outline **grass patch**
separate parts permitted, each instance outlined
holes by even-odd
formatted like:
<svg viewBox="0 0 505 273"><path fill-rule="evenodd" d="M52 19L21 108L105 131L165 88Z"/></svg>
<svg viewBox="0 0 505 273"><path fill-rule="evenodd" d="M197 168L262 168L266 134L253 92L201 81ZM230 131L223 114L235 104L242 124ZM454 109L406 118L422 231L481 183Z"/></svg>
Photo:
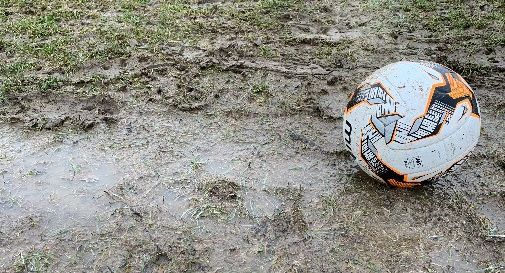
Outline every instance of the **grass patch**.
<svg viewBox="0 0 505 273"><path fill-rule="evenodd" d="M42 38L50 36L56 34L61 30L58 26L57 20L54 16L50 15L43 15L41 16L24 18L12 24L9 29L11 32L19 34L26 35L33 38Z"/></svg>
<svg viewBox="0 0 505 273"><path fill-rule="evenodd" d="M260 55L265 58L270 58L279 57L280 55L279 51L274 47L263 45L262 44L259 48Z"/></svg>
<svg viewBox="0 0 505 273"><path fill-rule="evenodd" d="M50 255L47 252L38 250L33 250L26 253L23 252L19 253L18 257L15 262L14 267L14 272L20 273L23 272L47 272L50 265L51 259Z"/></svg>
<svg viewBox="0 0 505 273"><path fill-rule="evenodd" d="M133 52L146 52L157 53L162 51L168 42L178 42L186 44L193 44L206 37L212 39L218 35L229 33L247 39L255 39L259 36L271 37L270 31L280 31L286 27L285 20L281 17L283 13L301 11L304 7L303 1L294 0L263 0L251 2L243 1L213 5L198 5L191 1L176 0L154 5L151 0L128 0L100 3L81 1L26 1L2 0L0 7L0 52L5 52L9 56L1 67L0 81L5 82L7 78L14 74L21 76L35 72L57 71L64 74L70 74L91 63L97 63L116 58L130 57ZM267 48L261 48L261 54L268 57L277 54ZM8 83L1 88L6 92L12 84Z"/></svg>
<svg viewBox="0 0 505 273"><path fill-rule="evenodd" d="M323 44L318 46L315 53L315 56L323 61L327 65L334 67L341 67L348 63L353 63L357 62L356 50L354 41L349 39L342 39L338 44L330 45Z"/></svg>
<svg viewBox="0 0 505 273"><path fill-rule="evenodd" d="M235 1L216 4L197 4L193 1L177 0L160 3L148 0L121 0L101 3L85 1L43 0L34 1L2 0L0 6L0 51L8 56L0 66L0 96L17 91L19 83L30 74L57 72L66 76L87 67L118 58L127 58L137 53L159 54L173 43L194 45L203 40L213 41L217 37L226 37L231 35L235 38L253 42L260 40L264 45L250 51L265 58L275 58L280 56L280 48L287 46L292 49L305 41L297 41L291 33L292 21L300 16L311 22L321 23L329 18L324 11L315 13L320 8L329 4L315 4L297 0L277 0ZM505 44L505 38L503 30L505 14L504 4L499 1L485 1L488 6L484 11L473 5L462 5L461 1L453 0L436 3L426 0L368 0L364 5L367 13L373 13L384 29L393 32L404 32L427 29L431 35L454 41L460 48L467 44L468 36L475 37L481 35L485 46L492 47ZM355 41L343 41L336 44L317 43L315 50L305 54L314 55L326 65L334 67L345 67L356 63L359 49L353 46ZM254 99L260 102L268 100L268 90L258 85L251 88ZM46 82L39 86L42 91L58 87L55 82ZM299 49L285 51L283 56L300 54ZM479 32L468 34L469 29Z"/></svg>
<svg viewBox="0 0 505 273"><path fill-rule="evenodd" d="M27 71L28 71L34 67L34 64L30 62L22 60L19 60L14 62L1 65L0 66L0 74L3 75L11 75L9 76L22 74Z"/></svg>
<svg viewBox="0 0 505 273"><path fill-rule="evenodd" d="M293 7L297 2L298 1L286 0L263 0L259 1L258 6L262 10L271 12L272 11L277 11L283 9L287 9Z"/></svg>
<svg viewBox="0 0 505 273"><path fill-rule="evenodd" d="M271 96L270 91L270 86L265 82L259 82L261 83L256 83L250 86L250 92L252 96L252 97L256 102L261 104L262 103L266 102Z"/></svg>
<svg viewBox="0 0 505 273"><path fill-rule="evenodd" d="M53 77L49 77L47 78L42 80L38 82L39 88L40 90L46 92L44 91L54 90L60 87L61 83L62 83L60 79Z"/></svg>
<svg viewBox="0 0 505 273"><path fill-rule="evenodd" d="M492 47L503 46L505 46L505 34L502 33L502 34L491 35L487 37L488 38L484 41L484 45Z"/></svg>
<svg viewBox="0 0 505 273"><path fill-rule="evenodd" d="M0 80L0 102L4 102L6 98L9 93L19 92L23 90L22 85L22 80L18 79L14 78L16 79L6 78L8 79Z"/></svg>
<svg viewBox="0 0 505 273"><path fill-rule="evenodd" d="M367 11L379 14L376 30L387 29L392 32L396 32L429 31L431 36L445 38L452 41L464 42L469 39L466 35L470 29L480 34L471 34L472 37L479 37L486 44L495 45L499 45L503 43L503 31L505 23L505 3L502 1L491 0L470 4L460 0L452 0L441 2L422 0L368 0L364 6Z"/></svg>
<svg viewBox="0 0 505 273"><path fill-rule="evenodd" d="M136 10L140 8L144 7L152 1L149 0L123 0L119 1L120 8L121 10L130 11Z"/></svg>

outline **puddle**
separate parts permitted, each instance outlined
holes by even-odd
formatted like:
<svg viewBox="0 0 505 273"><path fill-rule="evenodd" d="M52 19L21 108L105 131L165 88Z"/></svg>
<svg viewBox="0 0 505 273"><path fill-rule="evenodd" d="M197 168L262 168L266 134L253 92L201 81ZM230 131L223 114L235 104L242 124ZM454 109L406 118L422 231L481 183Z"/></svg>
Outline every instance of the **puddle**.
<svg viewBox="0 0 505 273"><path fill-rule="evenodd" d="M254 191L248 191L244 196L244 201L246 208L248 212L251 216L260 218L264 217L271 218L275 214L282 204L281 200L269 195L265 192L261 191L258 192Z"/></svg>
<svg viewBox="0 0 505 273"><path fill-rule="evenodd" d="M443 272L478 272L478 267L472 262L468 260L464 257L465 248L458 245L449 244L449 245L444 246L439 250L430 253L431 261L432 266L438 271Z"/></svg>
<svg viewBox="0 0 505 273"><path fill-rule="evenodd" d="M119 180L118 171L114 163L114 158L108 157L105 153L78 141L70 144L55 143L44 133L24 137L20 132L9 131L2 127L0 138L0 153L4 157L0 163L0 173L2 173L0 187L0 214L17 218L29 213L44 215L48 222L46 226L50 228L93 223L88 220L99 218L109 205L103 191L113 186Z"/></svg>
<svg viewBox="0 0 505 273"><path fill-rule="evenodd" d="M168 189L170 190L166 190L163 196L163 204L166 209L167 209L168 213L175 217L180 219L183 218L184 213L190 208L190 202L188 197L184 195L173 189Z"/></svg>
<svg viewBox="0 0 505 273"><path fill-rule="evenodd" d="M244 147L244 145L230 144L224 145L220 144L216 144L203 150L200 156L203 167L206 171L212 174L219 175L238 175L247 169L247 161L245 160L248 156L250 152L251 148L247 147Z"/></svg>

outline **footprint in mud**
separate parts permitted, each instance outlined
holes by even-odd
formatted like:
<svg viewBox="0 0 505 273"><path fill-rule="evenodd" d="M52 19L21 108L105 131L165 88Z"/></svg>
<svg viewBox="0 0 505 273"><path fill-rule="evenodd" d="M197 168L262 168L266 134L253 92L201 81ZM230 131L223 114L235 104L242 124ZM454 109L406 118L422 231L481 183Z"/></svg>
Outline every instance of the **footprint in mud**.
<svg viewBox="0 0 505 273"><path fill-rule="evenodd" d="M488 239L498 239L505 240L505 202L501 199L499 197L491 198L488 197L487 200L479 202L477 205L477 211L487 218L491 224L489 232Z"/></svg>
<svg viewBox="0 0 505 273"><path fill-rule="evenodd" d="M266 237L271 239L275 239L292 235L301 236L308 230L308 225L300 205L301 197L300 193L290 191L289 201L280 205L275 209L275 213L270 217L263 218L261 222L256 225L253 229L254 234L260 237Z"/></svg>

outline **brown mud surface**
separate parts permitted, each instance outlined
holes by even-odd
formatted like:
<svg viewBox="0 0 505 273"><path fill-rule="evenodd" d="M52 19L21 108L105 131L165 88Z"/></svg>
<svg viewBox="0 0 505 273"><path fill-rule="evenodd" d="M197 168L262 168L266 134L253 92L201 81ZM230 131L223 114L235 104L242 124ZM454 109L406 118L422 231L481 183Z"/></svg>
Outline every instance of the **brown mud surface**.
<svg viewBox="0 0 505 273"><path fill-rule="evenodd" d="M424 1L306 1L268 0L262 1L168 1L126 1L86 4L91 13L56 21L64 31L43 32L38 26L21 29L33 34L19 34L14 24L25 16L30 17L54 10L79 10L78 1L62 5L43 3L29 8L15 1L0 1L0 22L13 29L1 32L0 48L2 101L0 108L0 272L505 272L505 100L502 95L505 88L505 5L497 1L448 1L436 6ZM461 169L429 185L411 190L396 189L376 182L361 172L345 150L342 137L342 110L349 94L362 79L379 67L398 60L429 60L443 63L461 73L474 88L482 111L483 125L480 143ZM124 36L100 40L105 46L103 58L89 58L70 66L57 52L49 57L15 47L29 38L40 43L70 34L69 48L84 48L89 35L74 30L103 24ZM135 36L158 25L157 17L172 22L173 31L154 41ZM472 10L471 16L451 15L450 9ZM30 68L10 74L22 60Z"/></svg>

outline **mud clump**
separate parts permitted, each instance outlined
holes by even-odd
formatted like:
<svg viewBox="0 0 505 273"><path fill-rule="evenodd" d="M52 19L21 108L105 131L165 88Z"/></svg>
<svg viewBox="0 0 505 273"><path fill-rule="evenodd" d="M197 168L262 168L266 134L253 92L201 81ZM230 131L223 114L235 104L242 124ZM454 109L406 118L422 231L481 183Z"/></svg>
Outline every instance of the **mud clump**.
<svg viewBox="0 0 505 273"><path fill-rule="evenodd" d="M54 130L66 126L72 127L86 131L91 129L98 124L102 123L110 125L116 122L115 116L117 112L118 108L116 101L107 95L99 95L86 98L81 98L70 96L64 96L53 94L47 94L49 95L31 99L21 97L16 100L9 100L0 110L0 117L10 123L20 123L27 128L38 130Z"/></svg>
<svg viewBox="0 0 505 273"><path fill-rule="evenodd" d="M37 129L42 130L40 129L50 130L63 126L63 125L69 118L70 117L63 115L59 115L61 116L49 117L35 117L29 120L26 125L30 128ZM11 121L15 120L19 120L21 119L17 119L13 118L15 119L11 119Z"/></svg>
<svg viewBox="0 0 505 273"><path fill-rule="evenodd" d="M183 70L181 73L186 73L186 74L181 75L177 82L175 86L176 88L175 93L171 94L165 98L168 102L168 104L182 111L194 111L201 110L207 107L218 95L215 94L204 85L200 86L198 83L198 78L201 76L199 72L194 72L188 69L187 74L184 68L179 68Z"/></svg>
<svg viewBox="0 0 505 273"><path fill-rule="evenodd" d="M205 261L208 254L206 248L200 246L199 242L189 234L180 235L171 233L171 231L166 229L164 233L158 233L159 230L153 231L147 229L137 232L133 231L129 232L124 238L118 238L111 242L115 245L99 244L95 251L103 253L108 265L103 267L104 271L115 272L201 272L208 270L209 268ZM117 249L113 248L120 247Z"/></svg>
<svg viewBox="0 0 505 273"><path fill-rule="evenodd" d="M222 221L229 221L239 216L241 217L247 215L247 213L239 193L241 187L233 181L220 178L211 178L209 179L205 179L198 187L199 196L196 196L191 199L191 208L184 212L183 217L196 220L202 218L207 218L216 219Z"/></svg>
<svg viewBox="0 0 505 273"><path fill-rule="evenodd" d="M232 181L224 179L218 179L216 180L212 180L206 183L200 187L200 190L204 191L209 198L215 199L221 201L234 201L240 198L238 191L240 190L240 186L236 183Z"/></svg>
<svg viewBox="0 0 505 273"><path fill-rule="evenodd" d="M142 267L140 272L175 272L173 271L182 272L203 272L209 269L200 259L200 253L189 239L181 238L177 238L176 240L158 245Z"/></svg>
<svg viewBox="0 0 505 273"><path fill-rule="evenodd" d="M201 110L205 108L208 104L208 96L203 90L196 88L192 86L184 85L179 85L179 90L175 96L169 99L169 103L173 106L182 111L188 111Z"/></svg>

